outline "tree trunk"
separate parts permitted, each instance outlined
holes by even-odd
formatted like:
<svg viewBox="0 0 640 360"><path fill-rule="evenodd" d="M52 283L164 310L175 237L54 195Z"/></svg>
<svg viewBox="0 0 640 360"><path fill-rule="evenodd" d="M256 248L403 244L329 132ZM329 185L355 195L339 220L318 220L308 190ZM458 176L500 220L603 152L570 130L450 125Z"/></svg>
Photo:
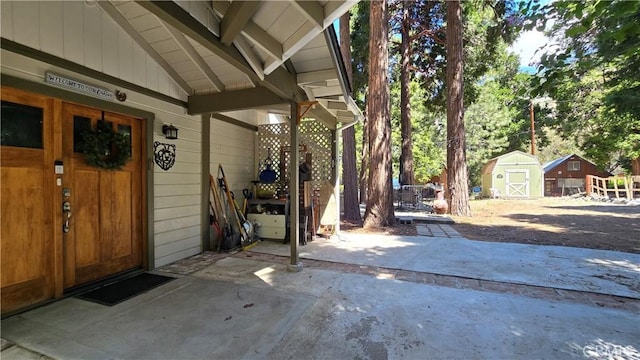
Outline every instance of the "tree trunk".
<svg viewBox="0 0 640 360"><path fill-rule="evenodd" d="M388 31L387 4L386 0L372 1L370 5L370 28L369 67L369 79L367 103L367 112L370 146L370 160L368 196L364 222L365 229L384 226L392 226L395 222L393 204L392 180L391 143L391 130L389 104L388 61Z"/></svg>
<svg viewBox="0 0 640 360"><path fill-rule="evenodd" d="M414 185L414 178L412 145L412 135L411 112L409 88L410 84L410 32L411 26L409 12L409 7L413 5L413 0L402 0L403 9L401 39L401 72L400 76L401 90L400 100L401 106L401 147L399 181L400 185Z"/></svg>
<svg viewBox="0 0 640 360"><path fill-rule="evenodd" d="M342 179L344 188L343 192L344 200L344 219L358 222L362 221L360 212L358 196L358 175L356 167L356 155L355 132L354 127L352 126L342 131L343 146L342 153ZM340 46L349 82L353 84L352 75L350 41L350 12L346 12L340 19Z"/></svg>
<svg viewBox="0 0 640 360"><path fill-rule="evenodd" d="M463 37L462 12L460 0L446 1L447 23L446 35L447 47L446 71L447 83L447 173L449 210L452 215L471 216L469 204L468 187L467 181L468 177L466 162L466 143L464 121L463 92Z"/></svg>
<svg viewBox="0 0 640 360"><path fill-rule="evenodd" d="M360 203L366 203L368 198L367 194L369 173L369 158L370 148L369 137L368 122L366 115L363 123L362 144L361 164L359 178L359 189L360 195L359 197ZM368 105L365 105L365 113L368 114Z"/></svg>
<svg viewBox="0 0 640 360"><path fill-rule="evenodd" d="M632 175L640 175L640 156L639 158L633 159L632 162Z"/></svg>

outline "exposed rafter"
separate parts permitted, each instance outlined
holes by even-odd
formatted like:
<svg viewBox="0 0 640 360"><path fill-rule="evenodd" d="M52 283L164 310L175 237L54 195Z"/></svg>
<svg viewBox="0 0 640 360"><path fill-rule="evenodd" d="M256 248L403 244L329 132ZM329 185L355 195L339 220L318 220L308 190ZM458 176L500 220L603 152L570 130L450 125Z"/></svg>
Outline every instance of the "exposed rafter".
<svg viewBox="0 0 640 360"><path fill-rule="evenodd" d="M256 46L264 51L273 58L278 60L282 60L283 54L283 49L282 45L274 38L253 22L249 21L245 27L242 32L242 35L253 42Z"/></svg>
<svg viewBox="0 0 640 360"><path fill-rule="evenodd" d="M334 21L356 4L359 0L348 0L344 1L327 1L323 9L323 19L321 28L317 26L317 22L313 21L304 25L283 44L283 55L282 59L288 59L327 27L331 25ZM280 61L273 60L266 63L264 67L265 74L268 74L281 65ZM303 8L306 1L303 0L299 2L295 2L294 6L299 9ZM305 10L299 10L305 16L309 16ZM312 3L316 3L314 0Z"/></svg>
<svg viewBox="0 0 640 360"><path fill-rule="evenodd" d="M309 111L310 117L322 122L326 125L329 129L334 130L336 129L337 118L332 113L322 106L319 105Z"/></svg>
<svg viewBox="0 0 640 360"><path fill-rule="evenodd" d="M320 29L324 29L324 23L325 19L324 12L324 8L317 1L312 1L290 0L290 3L304 15L309 21L313 22L316 27Z"/></svg>
<svg viewBox="0 0 640 360"><path fill-rule="evenodd" d="M283 44L283 59L288 59L292 56L320 33L322 31L310 23L306 23L301 27ZM268 74L283 63L279 60L274 60L267 63L264 68L265 73Z"/></svg>
<svg viewBox="0 0 640 360"><path fill-rule="evenodd" d="M341 110L345 111L349 109L348 108L346 104L342 101L336 101L330 100L332 101L326 101L327 105L326 107L330 110Z"/></svg>
<svg viewBox="0 0 640 360"><path fill-rule="evenodd" d="M276 68L267 76L262 80L242 54L234 47L227 46L221 43L218 37L213 34L208 28L183 9L173 1L138 1L140 5L160 19L186 35L212 52L230 65L244 73L253 81L273 91L276 95L286 99L299 99L304 98L304 95L297 85L295 80L295 75L288 73L284 68Z"/></svg>
<svg viewBox="0 0 640 360"><path fill-rule="evenodd" d="M244 57L260 80L264 80L264 76L265 76L262 63L253 50L247 40L246 41L243 37L239 37L234 40L234 44L238 50Z"/></svg>
<svg viewBox="0 0 640 360"><path fill-rule="evenodd" d="M251 41L258 47L264 51L275 60L282 60L283 50L282 45L278 41L257 25L252 20L248 20L241 32L241 34ZM230 6L229 2L221 1L213 1L213 6L212 10L218 18L223 18L225 17Z"/></svg>
<svg viewBox="0 0 640 360"><path fill-rule="evenodd" d="M116 8L110 2L104 1L99 1L97 2L106 13L147 53L150 57L154 59L159 66L174 80L187 95L191 95L195 92L190 86L167 62L138 32Z"/></svg>
<svg viewBox="0 0 640 360"><path fill-rule="evenodd" d="M259 2L255 1L233 1L228 10L222 19L221 24L221 42L226 45L230 46L250 19L258 8Z"/></svg>
<svg viewBox="0 0 640 360"><path fill-rule="evenodd" d="M213 86L218 91L224 91L225 86L219 79L209 66L188 41L181 32L178 31L171 26L162 21L161 22L162 24L187 54L189 57L204 74Z"/></svg>
<svg viewBox="0 0 640 360"><path fill-rule="evenodd" d="M297 80L298 84L303 85L316 83L321 82L325 82L334 79L338 79L335 69L330 69L326 70L322 70L297 74Z"/></svg>

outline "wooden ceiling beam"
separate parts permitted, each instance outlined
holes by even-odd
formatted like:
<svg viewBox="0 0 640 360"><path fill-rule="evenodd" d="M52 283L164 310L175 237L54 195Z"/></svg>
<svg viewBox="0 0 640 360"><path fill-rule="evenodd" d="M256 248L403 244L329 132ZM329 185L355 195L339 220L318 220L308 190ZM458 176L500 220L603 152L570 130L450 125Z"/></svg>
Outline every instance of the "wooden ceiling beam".
<svg viewBox="0 0 640 360"><path fill-rule="evenodd" d="M297 73L297 80L298 84L310 84L320 82L324 82L329 80L338 78L335 69L326 69L328 70L323 70L301 73Z"/></svg>
<svg viewBox="0 0 640 360"><path fill-rule="evenodd" d="M324 24L325 19L324 12L324 8L318 2L314 1L290 0L290 3L310 21L313 23L316 28L322 29L325 27Z"/></svg>
<svg viewBox="0 0 640 360"><path fill-rule="evenodd" d="M254 82L270 90L280 97L288 99L295 100L303 98L304 94L301 89L297 86L295 75L280 67L274 69L262 79L254 70L252 66L236 47L228 46L222 44L218 37L214 34L204 25L183 9L179 5L172 1L138 1L139 4L160 19L165 22L203 46L229 64L245 74Z"/></svg>
<svg viewBox="0 0 640 360"><path fill-rule="evenodd" d="M222 112L251 109L267 106L285 104L291 101L278 96L268 89L261 87L247 89L228 91L219 93L202 95L194 95L189 97L188 108L188 114L193 115L214 112Z"/></svg>
<svg viewBox="0 0 640 360"><path fill-rule="evenodd" d="M248 20L240 33L258 47L264 51L275 60L282 60L283 51L282 44L261 28L251 20ZM212 9L216 16L223 19L231 5L225 1L214 1Z"/></svg>
<svg viewBox="0 0 640 360"><path fill-rule="evenodd" d="M220 39L223 44L229 46L231 45L253 15L259 6L259 1L233 1L230 5L221 22L221 35Z"/></svg>

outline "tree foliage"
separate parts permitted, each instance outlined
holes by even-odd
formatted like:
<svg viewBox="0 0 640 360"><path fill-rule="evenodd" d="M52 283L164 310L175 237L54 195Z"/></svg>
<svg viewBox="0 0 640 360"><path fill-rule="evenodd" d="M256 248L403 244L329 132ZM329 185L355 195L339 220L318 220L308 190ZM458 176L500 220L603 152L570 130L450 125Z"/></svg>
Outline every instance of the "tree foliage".
<svg viewBox="0 0 640 360"><path fill-rule="evenodd" d="M617 0L612 1L597 0L588 2L557 1L543 6L537 1L532 1L527 9L534 15L526 26L546 32L554 41L544 48L537 75L533 82L534 95L549 95L558 102L557 122L550 124L556 127L564 137L571 137L578 128L583 134L580 144L583 151L599 165L619 164L629 169L631 160L640 157L640 74L640 2Z"/></svg>

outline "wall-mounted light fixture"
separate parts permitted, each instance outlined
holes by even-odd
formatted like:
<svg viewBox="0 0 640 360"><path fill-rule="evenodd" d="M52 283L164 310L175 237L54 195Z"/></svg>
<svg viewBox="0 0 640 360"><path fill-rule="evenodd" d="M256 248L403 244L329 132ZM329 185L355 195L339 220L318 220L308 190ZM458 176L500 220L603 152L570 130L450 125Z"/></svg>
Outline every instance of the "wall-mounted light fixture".
<svg viewBox="0 0 640 360"><path fill-rule="evenodd" d="M169 125L163 125L162 129L162 133L164 134L166 139L170 139L173 140L178 139L178 129L174 126L171 124Z"/></svg>

